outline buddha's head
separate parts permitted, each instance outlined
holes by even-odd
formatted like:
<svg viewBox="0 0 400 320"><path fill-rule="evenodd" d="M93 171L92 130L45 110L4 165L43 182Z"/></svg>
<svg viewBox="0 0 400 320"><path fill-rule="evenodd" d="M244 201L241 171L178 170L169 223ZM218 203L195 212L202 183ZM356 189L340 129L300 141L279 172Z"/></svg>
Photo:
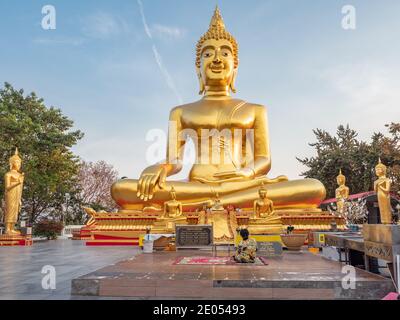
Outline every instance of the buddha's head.
<svg viewBox="0 0 400 320"><path fill-rule="evenodd" d="M243 240L248 240L249 236L249 231L246 229L241 229L239 233Z"/></svg>
<svg viewBox="0 0 400 320"><path fill-rule="evenodd" d="M340 187L341 186L345 185L346 181L346 177L343 175L341 170L340 169L339 174L337 177L337 183Z"/></svg>
<svg viewBox="0 0 400 320"><path fill-rule="evenodd" d="M236 92L234 85L239 62L238 57L238 46L236 41L232 35L226 31L223 19L217 6L211 21L209 29L199 40L196 47L196 67L200 85L200 94L229 94L229 91Z"/></svg>
<svg viewBox="0 0 400 320"><path fill-rule="evenodd" d="M15 170L19 172L21 168L22 162L21 158L19 157L18 148L16 148L15 153L9 160L10 168L11 170Z"/></svg>
<svg viewBox="0 0 400 320"><path fill-rule="evenodd" d="M265 188L262 184L262 186L259 190L259 195L261 199L265 199L267 195L267 189L265 189Z"/></svg>
<svg viewBox="0 0 400 320"><path fill-rule="evenodd" d="M379 163L378 163L375 168L375 172L378 177L382 177L386 176L387 168L381 161L380 157L379 159Z"/></svg>

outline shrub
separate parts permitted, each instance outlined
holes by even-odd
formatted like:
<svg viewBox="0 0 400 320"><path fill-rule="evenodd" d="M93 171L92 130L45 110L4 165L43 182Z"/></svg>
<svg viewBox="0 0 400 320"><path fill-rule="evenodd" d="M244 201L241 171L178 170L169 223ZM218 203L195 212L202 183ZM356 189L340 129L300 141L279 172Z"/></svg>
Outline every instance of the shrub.
<svg viewBox="0 0 400 320"><path fill-rule="evenodd" d="M36 223L33 232L35 236L43 236L47 238L49 240L53 240L57 239L58 235L60 235L64 227L62 222L47 219L43 219Z"/></svg>

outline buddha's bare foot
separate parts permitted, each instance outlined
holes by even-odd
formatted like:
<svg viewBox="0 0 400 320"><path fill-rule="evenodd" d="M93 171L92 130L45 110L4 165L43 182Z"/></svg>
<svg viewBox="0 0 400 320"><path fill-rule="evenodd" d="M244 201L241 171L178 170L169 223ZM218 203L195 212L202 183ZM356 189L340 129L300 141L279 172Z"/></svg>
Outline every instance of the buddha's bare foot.
<svg viewBox="0 0 400 320"><path fill-rule="evenodd" d="M162 211L162 208L156 205L150 205L146 206L141 210L145 213L153 213L157 212L157 213Z"/></svg>
<svg viewBox="0 0 400 320"><path fill-rule="evenodd" d="M11 230L5 233L8 235L20 235L22 234L18 231L14 230Z"/></svg>
<svg viewBox="0 0 400 320"><path fill-rule="evenodd" d="M271 184L280 182L284 182L289 180L287 176L281 175L275 178L269 179L271 178L261 177L260 180L265 184Z"/></svg>

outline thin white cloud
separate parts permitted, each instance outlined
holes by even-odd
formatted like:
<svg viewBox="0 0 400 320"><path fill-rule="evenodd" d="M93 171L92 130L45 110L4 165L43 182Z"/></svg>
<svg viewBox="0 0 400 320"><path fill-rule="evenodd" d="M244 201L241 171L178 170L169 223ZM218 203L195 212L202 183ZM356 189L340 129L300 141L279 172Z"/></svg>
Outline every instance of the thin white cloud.
<svg viewBox="0 0 400 320"><path fill-rule="evenodd" d="M376 121L384 121L391 117L400 117L399 107L400 101L400 92L398 89L400 85L400 81L398 77L398 68L386 66L370 61L365 61L357 64L336 66L327 70L322 73L322 78L327 81L338 94L341 101L349 111L349 115L358 117L367 115Z"/></svg>
<svg viewBox="0 0 400 320"><path fill-rule="evenodd" d="M177 27L167 26L158 24L154 24L151 29L151 33L156 37L167 40L174 39L179 39L184 37L186 33L186 30Z"/></svg>
<svg viewBox="0 0 400 320"><path fill-rule="evenodd" d="M105 39L119 35L125 33L129 31L129 27L125 20L120 17L112 15L111 14L99 11L88 16L83 19L82 33L86 36L91 38L100 39Z"/></svg>
<svg viewBox="0 0 400 320"><path fill-rule="evenodd" d="M74 46L78 46L84 43L84 39L82 38L76 37L41 37L33 39L33 43L43 45L63 45Z"/></svg>
<svg viewBox="0 0 400 320"><path fill-rule="evenodd" d="M164 78L168 87L172 90L178 101L180 105L181 103L182 105L183 101L176 87L175 83L172 78L167 69L164 65L162 59L162 58L154 42L152 33L148 25L144 12L143 4L141 0L137 0L138 3L141 16L143 25L146 33L148 37L152 42L152 49L155 59L156 62Z"/></svg>

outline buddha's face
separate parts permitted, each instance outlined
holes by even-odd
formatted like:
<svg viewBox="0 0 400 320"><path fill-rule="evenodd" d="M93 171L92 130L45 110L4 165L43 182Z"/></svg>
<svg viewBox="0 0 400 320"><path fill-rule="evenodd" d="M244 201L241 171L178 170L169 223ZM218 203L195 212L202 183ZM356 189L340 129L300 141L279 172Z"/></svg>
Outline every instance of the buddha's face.
<svg viewBox="0 0 400 320"><path fill-rule="evenodd" d="M267 192L264 190L260 190L259 193L260 198L264 199L265 197L266 199Z"/></svg>
<svg viewBox="0 0 400 320"><path fill-rule="evenodd" d="M232 45L229 41L224 39L218 40L211 39L204 42L202 48L200 73L203 83L207 86L230 86L235 73L235 64Z"/></svg>
<svg viewBox="0 0 400 320"><path fill-rule="evenodd" d="M176 200L176 192L175 191L171 191L170 194L171 194L171 198L174 200Z"/></svg>
<svg viewBox="0 0 400 320"><path fill-rule="evenodd" d="M13 160L10 165L11 166L11 170L13 170L20 171L21 167L22 164L20 160Z"/></svg>
<svg viewBox="0 0 400 320"><path fill-rule="evenodd" d="M386 175L386 170L382 167L379 166L375 168L375 172L378 177L381 177Z"/></svg>
<svg viewBox="0 0 400 320"><path fill-rule="evenodd" d="M340 187L341 186L345 184L345 178L340 176L338 177L337 178L337 183Z"/></svg>

